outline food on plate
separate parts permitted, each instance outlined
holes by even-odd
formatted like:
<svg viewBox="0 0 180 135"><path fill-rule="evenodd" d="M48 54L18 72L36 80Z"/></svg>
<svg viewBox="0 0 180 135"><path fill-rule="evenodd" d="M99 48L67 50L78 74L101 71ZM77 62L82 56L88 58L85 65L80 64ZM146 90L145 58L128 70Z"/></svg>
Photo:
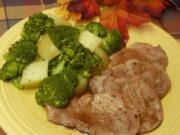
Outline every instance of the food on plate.
<svg viewBox="0 0 180 135"><path fill-rule="evenodd" d="M38 52L38 53L40 56L42 58L46 60L50 60L54 58L60 54L60 50L56 47L50 38L48 34L45 34L41 36L37 44Z"/></svg>
<svg viewBox="0 0 180 135"><path fill-rule="evenodd" d="M53 28L48 31L48 34L55 45L58 49L60 49L64 46L73 41L77 41L77 40L79 36L80 32L77 28L70 26L63 25L59 25Z"/></svg>
<svg viewBox="0 0 180 135"><path fill-rule="evenodd" d="M113 66L122 62L134 57L134 58L139 59L143 61L147 61L152 62L153 65L160 69L164 69L165 70L167 66L168 62L168 59L165 52L164 51L160 46L154 47L152 47L152 45L145 43L135 43L128 49L130 50L125 50L125 51L126 52L122 51L111 56L112 61L110 67L111 65ZM122 55L120 56L125 58L121 59L118 61L118 59L112 57L118 57L119 54ZM127 51L129 52L127 53L126 51ZM123 52L124 54L124 55L122 54ZM137 53L138 52L140 53Z"/></svg>
<svg viewBox="0 0 180 135"><path fill-rule="evenodd" d="M21 76L19 76L12 78L10 81L11 84L14 84L12 85L18 89L23 89L23 86L21 84Z"/></svg>
<svg viewBox="0 0 180 135"><path fill-rule="evenodd" d="M166 72L161 70L158 70L151 65L142 62L138 60L136 60L132 58L132 60L128 60L123 64L121 64L114 66L108 70L104 71L103 74L110 76L121 76L126 78L131 77L135 75L139 75L140 74L144 80L148 83L152 85L156 88L156 92L158 93L159 97L163 97L166 94L170 87L170 81L168 77Z"/></svg>
<svg viewBox="0 0 180 135"><path fill-rule="evenodd" d="M21 74L25 66L24 64L17 62L13 61L9 61L5 63L0 71L0 79L6 81L7 81Z"/></svg>
<svg viewBox="0 0 180 135"><path fill-rule="evenodd" d="M131 102L135 107L138 110L140 118L140 126L139 133L144 133L152 131L155 128L159 126L163 119L163 114L161 105L160 100L158 97L158 96L154 90L155 90L155 88L144 81L141 77L142 76L135 76L127 82L122 89L123 96L124 94L126 98L126 100L131 100L128 102Z"/></svg>
<svg viewBox="0 0 180 135"><path fill-rule="evenodd" d="M136 44L136 43L132 45L132 48L140 53L144 56L146 57L146 59L154 63L152 64L155 64L155 67L158 63L160 65L158 66L165 70L168 64L168 59L166 54L164 50L159 46L155 47L151 47L151 45L146 43L146 46L143 45L145 45L144 43L140 44L141 43Z"/></svg>
<svg viewBox="0 0 180 135"><path fill-rule="evenodd" d="M107 30L107 29L100 24L96 22L92 22L88 24L87 23L86 29L97 36L102 38L107 36L108 31Z"/></svg>
<svg viewBox="0 0 180 135"><path fill-rule="evenodd" d="M80 25L76 27L71 25L71 22L67 25L61 24L56 25L51 15L47 15L42 13L38 13L29 17L25 23L22 29L21 38L12 45L4 56L6 63L2 67L0 71L0 79L7 82L11 82L14 86L20 89L35 88L39 89L36 95L36 100L40 105L45 106L45 104L49 104L56 107L63 107L67 105L70 101L73 96L79 96L83 94L87 90L90 77L101 72L101 70L106 68L108 65L109 59L107 51L112 53L121 49L120 45L121 37L119 31L110 31L100 24L93 22L85 24ZM102 33L106 32L103 38L101 34L96 33ZM71 80L66 76L71 75ZM60 84L56 86L57 83L61 83ZM101 48L102 45L105 49ZM53 81L57 79L57 82Z"/></svg>
<svg viewBox="0 0 180 135"><path fill-rule="evenodd" d="M123 50L111 56L110 65L101 75L93 77L90 81L90 88L93 93L101 93L108 92L119 93L123 94L126 98L125 99L130 101L134 105L138 111L140 116L140 128L139 132L142 133L148 132L159 126L163 119L163 115L160 100L167 92L170 88L170 81L167 75L164 70L167 65L164 67L162 61L155 61L156 59L153 61L147 60L146 62L143 57L151 59L152 57L157 58L161 58L159 51L163 51L161 47L153 47L149 45L141 43L136 43L128 48ZM137 52L137 56L140 56L141 51L136 48L143 49L154 50L154 54L150 51L146 51L145 56L138 57L135 55ZM154 62L156 62L156 64L160 64L163 68L159 69L159 66L153 66ZM163 57L167 62L167 57L165 53L163 53ZM133 52L134 47L135 45L136 52Z"/></svg>
<svg viewBox="0 0 180 135"><path fill-rule="evenodd" d="M113 53L118 51L119 49L120 51L121 45L120 47L121 42L121 38L118 37L121 37L121 33L116 30L113 30L109 31L104 27L100 24L96 22L92 22L88 24L87 23L86 29L91 32L97 36L102 39L101 42L102 43L97 46L98 47L103 50L106 54L111 55Z"/></svg>
<svg viewBox="0 0 180 135"><path fill-rule="evenodd" d="M55 108L49 105L46 105L48 112L48 120L57 124L63 125L67 127L74 128L89 134L92 135L110 135L108 134L117 135L134 135L142 133L147 133L153 130L158 127L161 123L163 119L163 112L160 100L167 92L170 88L170 82L169 78L165 72L165 68L159 68L159 66L154 66L157 64L164 66L161 61L143 60L151 56L151 52L147 51L146 56L141 55L141 51L137 51L137 48L149 48L150 50L154 50L154 57L158 57L159 53L156 52L160 51L160 50L164 52L161 47L153 47L153 46L141 43L136 43L136 47L135 49L137 54L145 58L140 59L137 57L132 57L129 50L133 50L134 44L128 48L125 48L118 52L112 55L118 55L115 57L111 57L110 66L106 69L99 75L93 76L90 80L89 85L89 89L90 93L87 93L80 97L73 98L68 106L64 108ZM113 66L111 62L116 61L120 61ZM165 57L162 58L167 59L166 53L163 53ZM135 52L132 53L135 55ZM155 51L156 49L159 51Z"/></svg>
<svg viewBox="0 0 180 135"><path fill-rule="evenodd" d="M107 68L108 65L110 60L108 55L109 54L105 53L106 52L101 49L102 48L97 47L94 51L95 53L101 57L103 63L103 67L106 68Z"/></svg>
<svg viewBox="0 0 180 135"><path fill-rule="evenodd" d="M125 69L126 68L122 69L127 71L125 72L129 72L129 74L127 73L129 76L132 76L136 74L142 74L140 73L144 72L143 78L144 77L150 82L152 82L153 79L151 78L154 78L155 83L154 83L158 93L159 97L163 97L167 92L169 89L171 84L167 74L164 70L166 69L168 63L168 59L166 54L162 49L161 47L153 47L149 44L145 43L136 43L132 45L131 44L130 48L126 49L112 55L111 54L109 67L112 67L111 74L117 75L119 71L119 74L123 73L118 68L119 65L117 64L121 64L126 63L124 64L129 65L129 68ZM135 61L133 65L133 61L129 61L129 64L128 61L130 59L136 59L136 63ZM134 69L134 73L133 73L131 69Z"/></svg>
<svg viewBox="0 0 180 135"><path fill-rule="evenodd" d="M137 110L132 106L123 100L124 96L120 94L118 95L113 95L109 93L101 93L93 95L91 94L86 94L78 98L74 98L71 102L69 106L63 109L54 108L54 107L47 105L48 115L48 120L57 124L59 124L63 125L67 127L74 128L91 135L134 135L138 132L139 128L139 123L140 121Z"/></svg>
<svg viewBox="0 0 180 135"><path fill-rule="evenodd" d="M76 88L75 90L77 95L79 95L86 91L88 84L87 86L88 79L89 81L90 76L96 72L100 72L99 71L102 67L104 65L100 56L99 56L95 53L84 47L83 46L83 45L78 42L72 42L68 45L66 46L61 49L61 51L60 55L53 59L49 62L49 73L50 75L54 75L60 72L64 72L62 71L68 69L73 69L73 71L76 75L79 81L79 83Z"/></svg>
<svg viewBox="0 0 180 135"><path fill-rule="evenodd" d="M25 40L21 40L17 41L13 44L12 45L9 49L7 53L6 52L5 57L6 61L10 61L11 60L26 64L28 64L32 62L35 58L37 54L37 48L35 43L31 41Z"/></svg>
<svg viewBox="0 0 180 135"><path fill-rule="evenodd" d="M102 40L102 39L97 36L93 34L87 30L87 31L82 32L79 37L79 42L87 48L88 46L90 50L93 51L101 44Z"/></svg>
<svg viewBox="0 0 180 135"><path fill-rule="evenodd" d="M111 54L120 50L121 46L120 47L121 39L121 33L116 30L113 30L109 31L104 27L100 24L96 22L92 22L88 24L87 25L86 27L87 31L84 31L80 37L79 42L83 44L83 45L85 44L89 46L90 47L89 49L93 51L98 47L103 50L106 54L111 55Z"/></svg>
<svg viewBox="0 0 180 135"><path fill-rule="evenodd" d="M121 41L119 37L121 37L120 31L119 33L117 30L113 30L109 32L108 32L106 36L106 37L103 38L103 42L100 46L100 48L102 48L108 55L112 55L111 54L118 51L119 49L120 51L120 45L118 45L122 42Z"/></svg>
<svg viewBox="0 0 180 135"><path fill-rule="evenodd" d="M35 14L29 17L27 22L25 22L23 29L21 34L23 39L32 41L37 42L40 36L43 34L47 33L51 28L55 27L55 24L53 19L42 13L39 13Z"/></svg>
<svg viewBox="0 0 180 135"><path fill-rule="evenodd" d="M36 97L37 103L43 106L45 106L45 104L51 105L55 107L62 107L66 106L75 92L74 89L76 86L78 82L75 72L72 70L71 70L67 69L69 70L65 70L62 72L58 73L54 75L44 79L41 84L39 88L39 90L36 94Z"/></svg>
<svg viewBox="0 0 180 135"><path fill-rule="evenodd" d="M3 65L1 70L0 71L0 78L5 81L8 81L13 78L19 76L17 75L21 75L25 67L34 60L37 54L37 50L36 46L34 42L24 40L20 40L20 41L15 42L9 49L7 53L6 52L4 56L6 60L6 63Z"/></svg>
<svg viewBox="0 0 180 135"><path fill-rule="evenodd" d="M23 71L21 81L21 85L26 88L34 88L38 87L41 81L48 77L48 61L44 60L46 61L43 61L33 62L26 67Z"/></svg>
<svg viewBox="0 0 180 135"><path fill-rule="evenodd" d="M54 123L64 125L65 127L74 128L90 135L135 135L152 131L159 126L163 119L163 112L160 99L164 97L169 90L171 85L168 75L165 71L168 64L168 59L164 50L159 46L155 47L146 43L135 43L127 48L122 48L122 34L117 30L110 30L97 22L80 23L75 26L70 23L64 25L65 21L54 22L52 15L47 15L42 13L38 13L30 17L25 23L21 34L21 38L12 45L4 56L6 61L0 70L0 79L6 82L11 82L17 89L37 88L38 90L35 94L35 98L38 104L47 108L48 120ZM60 22L64 23L59 25Z"/></svg>

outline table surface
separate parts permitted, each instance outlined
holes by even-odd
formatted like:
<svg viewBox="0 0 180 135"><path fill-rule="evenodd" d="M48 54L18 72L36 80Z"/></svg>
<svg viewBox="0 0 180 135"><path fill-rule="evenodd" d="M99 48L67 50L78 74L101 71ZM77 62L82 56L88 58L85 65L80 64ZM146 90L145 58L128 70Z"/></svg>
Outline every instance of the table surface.
<svg viewBox="0 0 180 135"><path fill-rule="evenodd" d="M32 15L33 13L40 12L40 11L55 7L57 6L56 1L57 0L0 0L0 36L7 30L19 21L28 16ZM180 12L179 12L172 8L167 8L162 14L160 17L160 18L153 19L152 21L161 27L177 39L179 42L180 44ZM6 135L2 129L0 127L0 135Z"/></svg>

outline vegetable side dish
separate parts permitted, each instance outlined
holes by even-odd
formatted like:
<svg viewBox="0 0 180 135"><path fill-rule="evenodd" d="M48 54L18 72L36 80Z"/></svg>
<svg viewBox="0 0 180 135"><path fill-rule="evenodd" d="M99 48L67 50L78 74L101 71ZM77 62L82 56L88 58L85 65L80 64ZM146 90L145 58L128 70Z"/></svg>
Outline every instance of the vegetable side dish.
<svg viewBox="0 0 180 135"><path fill-rule="evenodd" d="M147 133L153 130L159 126L163 119L163 113L160 100L164 97L170 88L171 83L167 74L165 71L168 64L168 59L166 54L160 46L155 47L146 43L135 43L128 48L121 48L122 37L120 32L116 30L110 30L106 28L98 22L91 22L73 25L69 22L62 21L58 21L49 15L38 13L28 18L24 25L21 35L21 39L15 42L4 55L6 61L0 70L0 79L6 82L9 82L19 89L26 89L37 88L38 90L35 95L37 103L43 107L47 107L48 120L54 123L63 125L66 127L73 128L90 135L135 135L143 133Z"/></svg>
<svg viewBox="0 0 180 135"><path fill-rule="evenodd" d="M2 67L0 71L0 79L7 82L11 82L14 86L20 89L34 88L38 88L38 92L36 93L36 97L37 103L43 106L47 104L51 105L55 107L62 107L66 106L74 95L80 96L87 90L88 84L89 79L94 75L100 73L100 71L106 68L109 62L109 55L120 50L121 35L118 31L114 30L109 30L100 24L96 22L91 22L86 25L82 25L75 27L71 25L67 22L66 25L56 24L53 19L42 13L39 13L32 16L30 16L28 20L24 25L21 35L21 39L13 44L12 45L4 56L6 63Z"/></svg>

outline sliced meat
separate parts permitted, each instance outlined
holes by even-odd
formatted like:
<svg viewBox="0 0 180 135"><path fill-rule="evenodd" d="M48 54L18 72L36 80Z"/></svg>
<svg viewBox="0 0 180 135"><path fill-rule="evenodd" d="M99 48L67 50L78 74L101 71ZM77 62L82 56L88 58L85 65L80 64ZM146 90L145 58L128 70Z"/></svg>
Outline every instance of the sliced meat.
<svg viewBox="0 0 180 135"><path fill-rule="evenodd" d="M141 75L135 75L128 80L124 81L121 81L114 77L109 77L102 75L104 83L99 83L99 80L102 80L101 76L96 77L95 76L96 80L91 81L90 85L94 93L103 92L107 93L108 92L115 94L120 94L124 96L124 100L126 103L130 103L134 105L137 110L139 111L141 120L140 127L140 133L145 133L150 131L157 127L161 122L163 118L162 110L159 98L156 92L156 88L152 85L144 81L144 80ZM104 91L98 91L98 87L99 88L103 90L104 88Z"/></svg>
<svg viewBox="0 0 180 135"><path fill-rule="evenodd" d="M89 107L88 103L89 105L92 101L93 96L90 94L86 94L80 98L74 97L69 106L63 109L57 108L55 108L49 105L45 106L47 107L48 119L51 122L58 124L60 124L66 127L78 129L80 131L82 131L88 133L90 129L89 130L90 125L88 123L84 122L81 120L83 116L85 110L88 105Z"/></svg>
<svg viewBox="0 0 180 135"><path fill-rule="evenodd" d="M123 94L126 98L127 101L129 99L138 110L140 114L140 133L144 133L149 132L158 127L162 121L163 119L163 114L161 104L159 99L157 95L154 90L156 88L154 88L143 81L140 76L135 76L125 84L123 90L122 88Z"/></svg>
<svg viewBox="0 0 180 135"><path fill-rule="evenodd" d="M165 70L167 66L168 62L168 59L166 54L163 49L159 46L157 47L153 47L152 45L144 43L136 43L132 45L131 44L130 48L126 48L121 51L118 52L112 55L111 54L109 67L116 66L114 65L122 64L128 60L131 59L136 59L141 61L150 63L151 64L155 67L160 70Z"/></svg>
<svg viewBox="0 0 180 135"><path fill-rule="evenodd" d="M160 98L164 97L164 96L168 91L169 90L171 85L170 80L166 72L155 68L153 66L135 59L129 59L131 60L127 60L124 64L120 64L112 67L106 70L102 73L103 75L93 77L90 81L89 85L92 92L95 93L104 92L108 90L111 90L117 87L121 88L121 86L125 84L127 80L128 80L134 76L139 75L140 75L143 80L150 85L151 85L154 87L155 87L157 93Z"/></svg>
<svg viewBox="0 0 180 135"><path fill-rule="evenodd" d="M155 87L156 91L156 92L160 98L163 98L168 91L169 91L171 84L170 80L167 74L164 70L160 70L153 66L148 63L144 62L142 62L135 60L131 59L133 60L127 60L125 64L127 65L128 69L128 75L132 77L133 76L137 75L141 75L141 78L147 83L151 85L155 85L152 87Z"/></svg>
<svg viewBox="0 0 180 135"><path fill-rule="evenodd" d="M115 76L119 78L119 76L122 77L122 72L125 71L127 72L125 72L129 78L130 78L136 75L141 75L141 78L146 82L151 85L155 85L152 87L155 87L156 91L156 92L160 98L163 98L165 95L169 90L171 86L171 83L169 78L167 74L164 70L159 70L153 66L148 63L144 62L142 62L138 60L130 59L132 60L128 60L125 62L125 66L122 68L122 66L120 65L115 66L110 69L111 71L112 76ZM126 71L125 69L126 66Z"/></svg>
<svg viewBox="0 0 180 135"><path fill-rule="evenodd" d="M103 75L99 75L101 76L96 76L91 79L89 83L90 90L91 90L93 94L106 92L111 91L119 91L122 87L127 81L128 78L124 77L120 78Z"/></svg>
<svg viewBox="0 0 180 135"><path fill-rule="evenodd" d="M154 63L160 64L162 70L163 69L165 70L168 64L168 58L165 52L160 46L154 47L150 44L146 43L135 43L131 45L131 48L137 51L150 61Z"/></svg>
<svg viewBox="0 0 180 135"><path fill-rule="evenodd" d="M94 95L86 94L79 98L75 98L67 108L61 109L54 108L50 106L47 106L48 113L48 117L49 121L56 123L61 124L67 127L74 128L91 135L136 135L139 129L139 124L140 122L138 113L134 107L132 106L130 102L124 102L123 97L123 96L119 94L117 95L111 95L111 94L107 92L105 93L96 94Z"/></svg>
<svg viewBox="0 0 180 135"><path fill-rule="evenodd" d="M89 85L90 89L91 90L93 94L98 93L106 92L106 90L104 88L105 85L108 80L109 77L104 75L98 75L100 76L95 76L89 81Z"/></svg>
<svg viewBox="0 0 180 135"><path fill-rule="evenodd" d="M167 73L163 71L160 72L162 73L157 74L157 76L155 84L155 88L157 89L158 95L160 98L163 98L170 89L171 87L171 82Z"/></svg>
<svg viewBox="0 0 180 135"><path fill-rule="evenodd" d="M110 62L108 67L110 68L111 67L116 66L114 65L124 64L127 60L132 59L136 59L142 61L147 61L147 60L143 55L139 53L135 50L127 48L125 48L118 52L113 54L113 55L110 56Z"/></svg>

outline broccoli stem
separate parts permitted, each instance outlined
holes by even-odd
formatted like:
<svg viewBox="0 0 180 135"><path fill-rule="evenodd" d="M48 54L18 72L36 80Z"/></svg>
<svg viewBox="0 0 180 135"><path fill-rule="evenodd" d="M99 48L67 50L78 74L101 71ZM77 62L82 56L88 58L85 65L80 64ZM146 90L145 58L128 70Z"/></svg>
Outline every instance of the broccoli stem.
<svg viewBox="0 0 180 135"><path fill-rule="evenodd" d="M18 89L23 89L23 86L21 84L21 76L16 76L18 77L13 78L10 80L11 84L12 84Z"/></svg>

